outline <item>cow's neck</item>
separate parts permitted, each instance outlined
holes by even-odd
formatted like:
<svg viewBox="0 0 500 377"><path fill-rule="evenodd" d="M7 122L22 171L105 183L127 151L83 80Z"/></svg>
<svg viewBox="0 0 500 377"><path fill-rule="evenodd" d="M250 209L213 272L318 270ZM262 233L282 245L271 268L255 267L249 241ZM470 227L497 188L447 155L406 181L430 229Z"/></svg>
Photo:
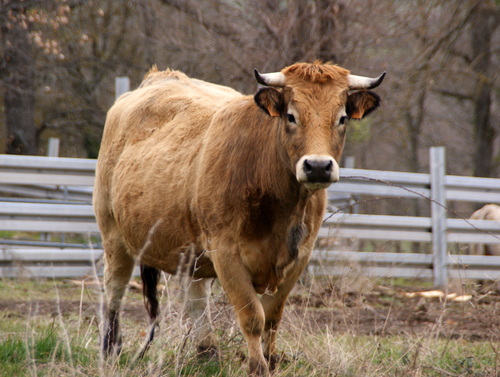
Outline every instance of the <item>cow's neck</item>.
<svg viewBox="0 0 500 377"><path fill-rule="evenodd" d="M230 178L236 180L230 186L234 196L242 199L247 210L246 217L247 221L242 230L248 232L250 237L261 236L265 237L270 233L279 233L287 235L290 253L296 259L298 251L297 246L305 233L304 224L305 209L311 193L297 182L294 171L290 168L287 155L280 137L279 126L280 118L270 118L257 108L256 119L263 119L252 129L246 129L247 124L243 123L239 132L234 135L240 149L236 155L237 161L236 166L245 168Z"/></svg>
<svg viewBox="0 0 500 377"><path fill-rule="evenodd" d="M241 235L253 239L262 239L269 238L271 234L279 234L286 238L291 231L294 235L291 239L299 238L306 205L309 195L296 179L294 170L290 165L283 143L280 139L280 118L271 118L254 104L252 97L244 97L233 102L223 111L216 115L207 133L204 151L200 155L202 159L202 168L198 176L198 202L202 221L211 221L204 227L211 230L239 225ZM221 218L219 213L229 213L233 215Z"/></svg>

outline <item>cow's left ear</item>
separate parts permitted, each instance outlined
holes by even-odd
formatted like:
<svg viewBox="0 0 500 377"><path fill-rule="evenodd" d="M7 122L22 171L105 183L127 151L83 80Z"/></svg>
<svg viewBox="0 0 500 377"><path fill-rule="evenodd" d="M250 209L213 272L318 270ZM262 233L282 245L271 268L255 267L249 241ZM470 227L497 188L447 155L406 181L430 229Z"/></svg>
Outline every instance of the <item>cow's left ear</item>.
<svg viewBox="0 0 500 377"><path fill-rule="evenodd" d="M269 87L261 87L255 95L254 99L257 105L262 109L269 115L273 117L278 117L283 113L285 108L285 104L284 95L282 90Z"/></svg>
<svg viewBox="0 0 500 377"><path fill-rule="evenodd" d="M380 106L381 99L376 93L369 91L358 91L349 95L347 100L346 109L347 116L352 119L360 119L367 115L373 111Z"/></svg>

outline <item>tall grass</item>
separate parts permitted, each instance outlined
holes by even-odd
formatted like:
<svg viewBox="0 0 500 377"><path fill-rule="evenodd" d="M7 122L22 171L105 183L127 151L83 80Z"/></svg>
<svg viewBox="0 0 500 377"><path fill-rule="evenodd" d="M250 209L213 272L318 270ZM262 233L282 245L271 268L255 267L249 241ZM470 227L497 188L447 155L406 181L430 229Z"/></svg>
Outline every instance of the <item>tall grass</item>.
<svg viewBox="0 0 500 377"><path fill-rule="evenodd" d="M85 376L90 377L127 376L247 376L246 345L225 296L215 283L211 301L214 324L220 355L214 359L199 359L190 336L191 322L185 315L185 291L175 278L166 278L162 280L160 330L144 359L137 360L136 356L145 334L147 320L140 293L132 291L127 296L122 319L124 346L122 355L114 359L102 360L99 347L101 321L99 300L103 290L99 287L80 286L61 281L39 281L37 285L28 282L4 281L0 284L0 299L14 300L16 291L32 298L26 298L28 309L23 313L5 310L0 312L2 332L0 338L0 376ZM300 303L291 302L286 311L277 341L281 361L275 376L397 377L438 376L499 376L498 338L492 338L475 342L441 336L440 322L417 335L403 333L396 335L359 334L349 318L331 318L340 324L336 329L327 321L317 322L311 319L314 311L325 310L336 301L334 293L324 309L318 308L310 299L332 281L312 281L309 285L300 285L293 295L302 298ZM48 293L52 292L52 310L41 309L35 286L45 292L43 301L47 302ZM389 313L387 318L380 321L391 321ZM345 315L339 309L337 316ZM66 304L73 302L70 310ZM131 314L143 311L143 315ZM443 305L443 311L449 310Z"/></svg>

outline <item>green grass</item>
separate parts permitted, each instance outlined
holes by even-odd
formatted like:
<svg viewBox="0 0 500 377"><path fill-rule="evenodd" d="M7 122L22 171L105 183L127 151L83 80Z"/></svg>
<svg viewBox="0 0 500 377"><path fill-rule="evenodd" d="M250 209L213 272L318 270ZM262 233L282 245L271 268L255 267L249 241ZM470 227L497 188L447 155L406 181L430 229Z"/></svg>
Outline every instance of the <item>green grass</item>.
<svg viewBox="0 0 500 377"><path fill-rule="evenodd" d="M0 231L0 239L12 240L21 241L40 241L42 234L49 237L48 242L62 242L70 244L90 245L94 245L99 244L101 240L100 236L94 235L89 235L77 233L52 233L30 232L8 231Z"/></svg>
<svg viewBox="0 0 500 377"><path fill-rule="evenodd" d="M383 375L396 376L419 372L418 375L433 376L451 375L456 376L486 376L495 368L498 356L492 345L484 342L465 342L461 340L450 340L410 339L403 337L392 337L384 339L365 339L365 344L371 344L372 348L369 353L373 355L372 364L385 371Z"/></svg>
<svg viewBox="0 0 500 377"><path fill-rule="evenodd" d="M0 342L0 376L20 376L29 375L29 369L46 369L48 365L71 365L76 368L87 365L92 361L94 352L84 349L81 344L71 343L69 347L63 342L59 333L55 326L34 328L32 332L21 335L11 335Z"/></svg>
<svg viewBox="0 0 500 377"><path fill-rule="evenodd" d="M12 238L13 240L19 232L11 231L0 231L0 239L4 238L8 239Z"/></svg>

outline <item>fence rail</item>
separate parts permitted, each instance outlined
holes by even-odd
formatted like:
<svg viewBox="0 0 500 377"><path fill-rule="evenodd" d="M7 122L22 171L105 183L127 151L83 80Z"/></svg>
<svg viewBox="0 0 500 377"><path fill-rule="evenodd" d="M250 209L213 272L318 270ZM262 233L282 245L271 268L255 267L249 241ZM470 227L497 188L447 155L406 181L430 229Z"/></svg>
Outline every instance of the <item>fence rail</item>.
<svg viewBox="0 0 500 377"><path fill-rule="evenodd" d="M95 250L91 249L53 249L41 248L35 249L17 248L15 249L5 249L0 252L0 277L8 278L21 277L70 277L94 275L102 273L102 267L99 261L102 256L103 251L100 249Z"/></svg>
<svg viewBox="0 0 500 377"><path fill-rule="evenodd" d="M0 230L7 231L46 232L71 233L80 233L85 234L100 233L96 223L92 206L87 204L62 204L38 203L0 202Z"/></svg>
<svg viewBox="0 0 500 377"><path fill-rule="evenodd" d="M309 267L309 271L316 276L323 275L337 276L348 275L354 272L367 276L382 277L398 277L432 279L434 263L432 254L401 253L355 252L321 251L315 249ZM496 280L500 279L500 262L496 256L456 255L449 255L447 262L448 274L450 278L463 280L468 279L479 279Z"/></svg>
<svg viewBox="0 0 500 377"><path fill-rule="evenodd" d="M430 174L394 172L341 168L341 181L329 187L330 210L319 233L320 240L328 241L341 239L405 241L429 243L432 254L406 253L377 253L314 249L309 269L314 274L340 274L359 268L364 275L432 278L436 286L444 286L450 278L500 278L500 258L464 255L449 255L447 250L450 243L483 243L500 244L500 222L447 218L446 204L450 201L463 201L481 203L500 203L500 179L453 176L445 175L444 148L431 148L431 169ZM14 196L0 199L0 232L16 232L79 233L88 238L99 234L91 205L91 193L94 180L95 160L0 155L0 194ZM84 245L59 243L65 248L54 247L58 242L41 242L35 246L51 246L40 249L22 249L22 241L12 240L8 237L0 237L2 257L0 261L0 277L25 276L73 276L83 274L101 257L102 250ZM361 195L382 198L429 198L431 217L392 216L338 213L333 209L340 203L352 203L352 197ZM33 241L26 241L28 245L34 246Z"/></svg>
<svg viewBox="0 0 500 377"><path fill-rule="evenodd" d="M432 225L431 218L378 215L369 215L347 214L337 213L339 214L327 214L322 227L319 232L319 238L325 238L334 237L379 240L425 242L432 242ZM500 244L500 222L484 220L446 219L447 238L449 243L477 243Z"/></svg>

